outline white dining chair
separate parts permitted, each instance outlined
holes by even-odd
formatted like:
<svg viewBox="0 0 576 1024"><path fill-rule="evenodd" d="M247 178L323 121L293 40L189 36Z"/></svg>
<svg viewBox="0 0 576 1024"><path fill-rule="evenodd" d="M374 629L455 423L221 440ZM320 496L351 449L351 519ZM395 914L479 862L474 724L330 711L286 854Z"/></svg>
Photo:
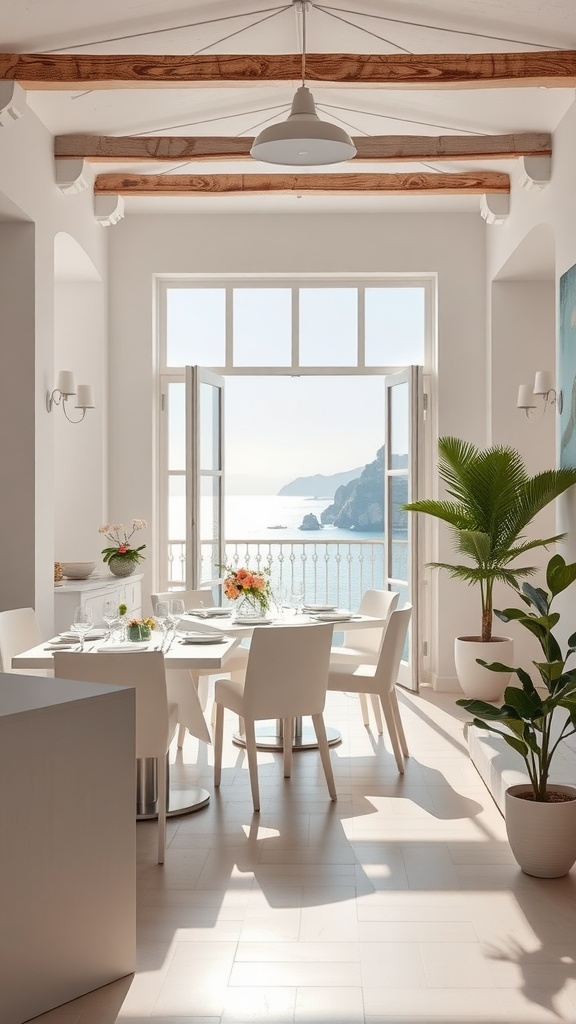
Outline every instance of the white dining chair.
<svg viewBox="0 0 576 1024"><path fill-rule="evenodd" d="M192 670L179 670L167 669L166 676L167 680L168 696L183 708L187 705L186 688L186 679L191 678L196 689L202 710L206 710L209 691L209 679L215 672L203 673ZM153 615L158 603L176 598L183 600L186 610L203 607L207 608L214 607L215 604L211 590L174 590L151 594ZM237 681L243 681L248 658L248 648L237 647L226 662L226 671ZM183 747L187 725L182 720L179 724L177 744L179 750ZM198 736L198 732L188 729L192 734ZM215 709L213 709L212 720L213 726Z"/></svg>
<svg viewBox="0 0 576 1024"><path fill-rule="evenodd" d="M329 793L332 800L337 799L323 715L333 627L331 623L313 625L256 627L253 634L244 683L229 679L217 679L215 686L216 717L214 743L214 784L219 788L221 780L224 708L228 708L243 720L254 812L260 810L255 721L271 719L282 719L284 776L289 779L291 772L294 718L310 714L313 722Z"/></svg>
<svg viewBox="0 0 576 1024"><path fill-rule="evenodd" d="M166 838L167 780L167 757L170 744L178 726L179 716L178 706L168 700L163 654L159 652L105 653L82 653L57 651L54 655L54 670L56 678L67 679L134 687L136 699L136 759L153 758L157 760L158 800L158 864L164 863Z"/></svg>
<svg viewBox="0 0 576 1024"><path fill-rule="evenodd" d="M376 664L362 664L356 665L334 664L330 667L328 679L328 690L333 691L373 694L379 699L385 719L398 769L402 774L404 770L404 756L408 756L408 749L395 690L399 670L412 611L412 605L406 605L401 609L396 609L390 615Z"/></svg>
<svg viewBox="0 0 576 1024"><path fill-rule="evenodd" d="M51 676L52 672L47 670L17 669L12 668L12 658L25 651L42 643L43 639L34 609L29 607L0 611L0 671L7 673L13 673L31 676Z"/></svg>
<svg viewBox="0 0 576 1024"><path fill-rule="evenodd" d="M381 628L371 628L363 630L356 630L352 633L345 634L344 644L340 646L333 646L331 652L331 666L339 664L351 665L376 664L390 614L398 605L399 593L391 590L378 590L372 589L364 592L358 610L359 614L386 619L386 625ZM378 733L382 734L383 726L379 702L377 694L371 694L371 702ZM367 695L360 692L359 696L364 726L369 727L369 717Z"/></svg>

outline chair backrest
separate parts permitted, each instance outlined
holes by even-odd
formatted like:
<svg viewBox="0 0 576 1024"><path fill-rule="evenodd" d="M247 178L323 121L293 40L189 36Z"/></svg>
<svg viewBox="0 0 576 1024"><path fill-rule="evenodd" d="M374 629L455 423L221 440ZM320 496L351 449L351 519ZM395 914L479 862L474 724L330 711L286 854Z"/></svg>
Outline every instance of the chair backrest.
<svg viewBox="0 0 576 1024"><path fill-rule="evenodd" d="M244 689L244 704L246 716L256 719L285 718L321 713L325 703L333 628L332 624L264 626L254 628L247 665Z"/></svg>
<svg viewBox="0 0 576 1024"><path fill-rule="evenodd" d="M386 693L391 692L396 684L413 606L407 603L402 609L397 609L392 612L389 618L376 668L374 678L378 692Z"/></svg>
<svg viewBox="0 0 576 1024"><path fill-rule="evenodd" d="M33 673L28 670L19 670L13 669L11 663L12 657L42 643L42 634L34 610L29 607L0 611L0 670L6 673L17 672L29 675Z"/></svg>
<svg viewBox="0 0 576 1024"><path fill-rule="evenodd" d="M358 610L360 614L388 620L390 615L398 605L399 593L391 590L369 590L364 592ZM358 630L348 634L346 638L346 644L376 657L381 647L386 627L381 630L374 628Z"/></svg>
<svg viewBox="0 0 576 1024"><path fill-rule="evenodd" d="M134 687L136 692L136 758L164 757L170 741L168 721L169 720L163 652L150 652L82 653L57 651L54 655L54 676L59 678Z"/></svg>
<svg viewBox="0 0 576 1024"><path fill-rule="evenodd" d="M158 602L169 601L176 598L184 601L186 610L197 607L214 607L213 593L209 590L174 590L174 591L151 594L152 609L154 614Z"/></svg>

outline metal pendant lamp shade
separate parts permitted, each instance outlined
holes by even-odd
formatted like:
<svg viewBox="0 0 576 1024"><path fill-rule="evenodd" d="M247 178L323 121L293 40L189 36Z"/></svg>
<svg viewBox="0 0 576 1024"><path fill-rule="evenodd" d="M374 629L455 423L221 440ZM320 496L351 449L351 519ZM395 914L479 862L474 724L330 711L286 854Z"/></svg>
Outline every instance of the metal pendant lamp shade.
<svg viewBox="0 0 576 1024"><path fill-rule="evenodd" d="M356 148L346 131L332 123L321 120L316 113L314 98L307 86L301 85L294 96L290 115L285 121L271 126L263 130L255 139L250 153L255 159L272 164L302 166L327 165L349 160L356 154Z"/></svg>

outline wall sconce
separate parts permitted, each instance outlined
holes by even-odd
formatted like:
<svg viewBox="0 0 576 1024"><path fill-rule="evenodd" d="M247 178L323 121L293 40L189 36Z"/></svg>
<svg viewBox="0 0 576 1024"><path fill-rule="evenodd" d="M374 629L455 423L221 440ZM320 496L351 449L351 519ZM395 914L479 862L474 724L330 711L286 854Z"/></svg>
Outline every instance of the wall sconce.
<svg viewBox="0 0 576 1024"><path fill-rule="evenodd" d="M48 392L46 402L48 412L51 412L55 405L61 405L65 416L71 423L79 423L84 419L87 409L95 408L92 385L82 384L76 385L73 371L64 370L59 372L57 386L52 392ZM82 414L79 419L74 419L69 416L66 403L72 396L76 396L76 409L81 410Z"/></svg>
<svg viewBox="0 0 576 1024"><path fill-rule="evenodd" d="M537 407L537 398L542 397L543 401L542 416L548 406L556 404L558 412L562 413L563 403L562 391L557 391L554 387L551 373L547 371L536 371L534 385L522 384L518 388L517 408L524 410L527 418L531 418L531 414Z"/></svg>

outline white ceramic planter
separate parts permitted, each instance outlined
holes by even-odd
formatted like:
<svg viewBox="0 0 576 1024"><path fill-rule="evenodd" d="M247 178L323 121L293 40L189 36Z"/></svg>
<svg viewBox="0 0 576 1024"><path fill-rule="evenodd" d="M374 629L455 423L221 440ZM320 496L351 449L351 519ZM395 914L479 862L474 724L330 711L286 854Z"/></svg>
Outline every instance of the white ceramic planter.
<svg viewBox="0 0 576 1024"><path fill-rule="evenodd" d="M507 665L513 665L513 639L504 637L497 637L488 642L482 642L474 637L456 637L455 642L454 653L457 677L464 693L467 697L490 701L500 700L511 674L493 672L478 664L476 659L481 658L488 662L500 662Z"/></svg>
<svg viewBox="0 0 576 1024"><path fill-rule="evenodd" d="M531 785L521 784L509 788L505 795L505 813L507 834L514 857L524 872L537 877L548 878L562 877L568 873L576 861L576 788L554 784L550 789L572 795L573 799L569 802L545 803L522 799L519 794L531 791Z"/></svg>

